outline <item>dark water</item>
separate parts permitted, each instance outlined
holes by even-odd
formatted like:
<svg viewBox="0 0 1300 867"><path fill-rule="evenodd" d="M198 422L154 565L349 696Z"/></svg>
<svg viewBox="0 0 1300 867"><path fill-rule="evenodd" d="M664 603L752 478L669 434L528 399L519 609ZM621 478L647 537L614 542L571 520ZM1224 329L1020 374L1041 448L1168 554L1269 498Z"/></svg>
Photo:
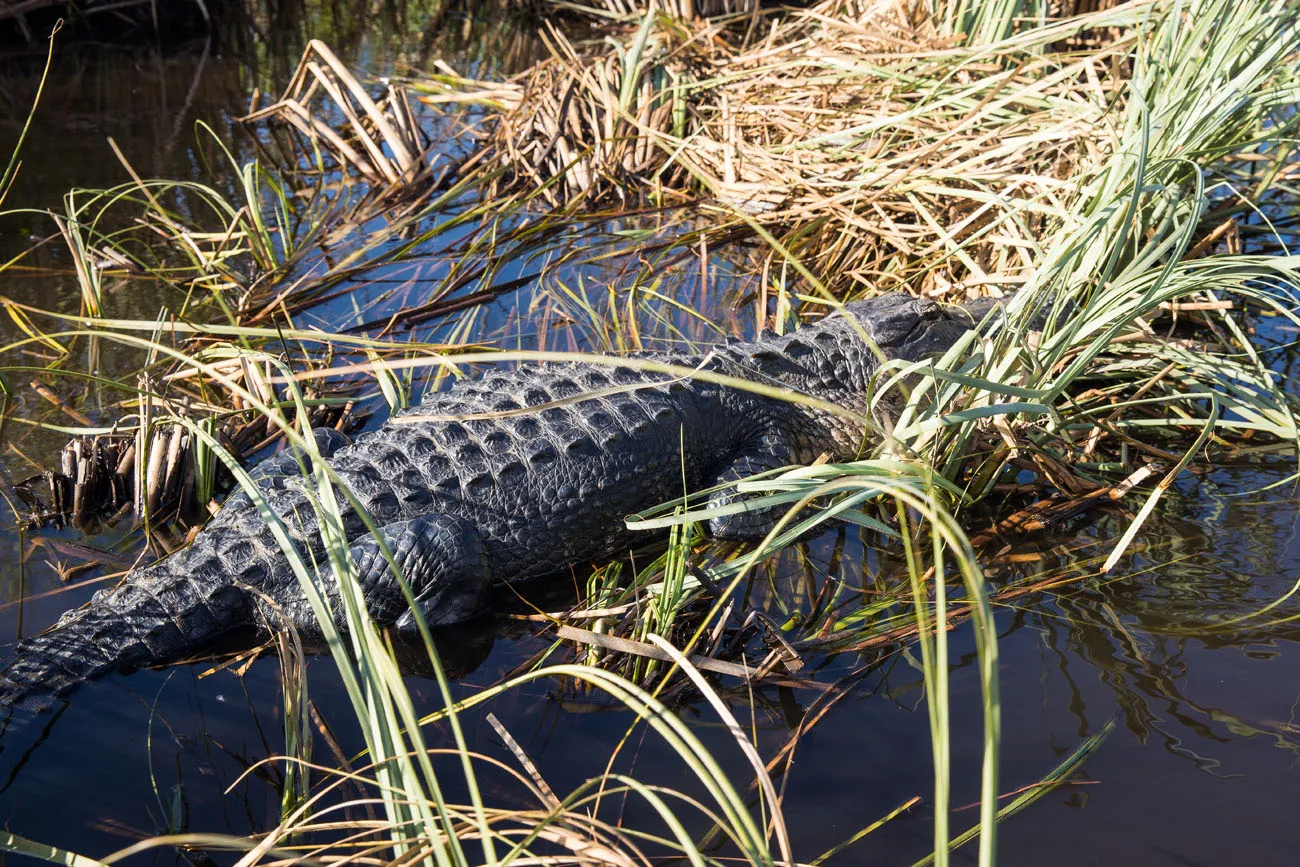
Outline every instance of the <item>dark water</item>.
<svg viewBox="0 0 1300 867"><path fill-rule="evenodd" d="M1300 581L1294 487L1250 494L1288 476L1295 467L1279 462L1223 469L1178 482L1113 576L1089 579L1051 596L1029 597L998 611L1005 792L1033 783L1087 738L1114 721L1114 731L1074 780L1002 826L1002 863L1209 865L1294 863L1300 831L1293 814L1300 794L1300 657L1295 603L1243 622ZM261 658L243 676L198 665L96 681L54 714L14 720L0 735L0 824L25 836L99 857L145 834L186 830L245 834L278 822L278 771L263 766L237 782L243 772L284 749L278 661ZM292 65L265 56L261 67L201 51L173 56L97 54L62 57L9 206L54 207L69 185L107 185L127 179L103 140L111 134L143 175L205 177L203 151L189 135L193 118L207 119L248 158L252 145L232 124L251 88ZM930 794L930 744L920 676L905 652L886 657L821 660L817 680L848 687L800 740L792 768L780 779L797 856L808 861L900 804ZM567 684L540 682L496 700L491 707L561 794L599 771L632 722L629 714ZM0 539L0 640L34 634L92 593L102 569L79 574L65 587L56 567L79 557L51 543L83 543L133 556L139 540L110 531L88 540L73 531L17 532L10 523ZM504 619L443 636L442 650L463 694L493 683L549 641ZM954 805L976 801L980 752L979 691L967 627L953 632ZM812 692L769 688L727 695L742 720L753 726L762 755L772 755L802 720L820 714L828 700ZM929 850L932 817L924 802L841 855L835 863L910 863ZM1034 547L1041 559L1020 567L1031 572L1103 556L1128 524L1124 514L1103 512ZM316 658L310 666L312 697L347 756L361 747L330 661ZM512 335L514 346L538 340L526 311L550 297L540 279L496 303L480 327ZM648 781L681 786L684 772L654 737L637 734L615 765ZM76 310L76 284L53 271L7 276L1 291L48 307ZM46 461L63 440L9 424L0 464L9 483L27 472L24 455ZM823 580L838 544L844 579L858 582L864 555L858 541L832 532L807 546L814 581ZM681 711L739 781L746 779L743 762L707 707L687 704ZM4 222L0 246L6 255L51 233L48 221L23 215ZM745 292L743 254L714 260L709 279L714 292ZM698 262L664 269L664 291L699 301ZM145 317L170 299L145 288L123 288L111 303ZM511 761L480 712L465 719L472 748ZM5 71L8 106L19 105L31 86L30 70L16 66ZM109 373L129 372L140 359L105 348L97 363ZM804 574L797 551L784 556L775 597ZM576 266L567 276L618 281L623 265ZM412 677L417 707L432 710L441 703L431 680ZM44 415L48 408L22 389L9 409L18 417ZM395 302L371 274L357 296L370 306ZM391 57L384 45L360 40L351 57ZM503 54L458 46L470 67ZM560 341L599 345L590 333L576 327ZM955 813L955 830L976 822L976 810ZM506 277L542 274L542 258ZM647 818L644 806L628 804L625 822ZM18 115L8 111L0 128L8 142ZM393 269L378 276L406 280L423 273ZM433 255L402 268L441 268ZM57 244L36 259L59 266ZM592 230L616 241L619 225ZM315 311L337 321L342 306ZM687 335L706 339L709 330L696 325ZM108 415L107 399L87 410ZM320 737L316 758L331 761Z"/></svg>

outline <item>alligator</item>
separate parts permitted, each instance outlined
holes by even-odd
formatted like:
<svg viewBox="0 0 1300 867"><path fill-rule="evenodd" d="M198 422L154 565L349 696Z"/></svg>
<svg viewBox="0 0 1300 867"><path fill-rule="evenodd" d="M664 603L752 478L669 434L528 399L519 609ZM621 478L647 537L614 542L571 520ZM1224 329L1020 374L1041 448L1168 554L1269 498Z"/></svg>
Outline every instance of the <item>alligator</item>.
<svg viewBox="0 0 1300 867"><path fill-rule="evenodd" d="M837 460L852 458L870 441L873 381L884 357L915 361L943 352L972 325L972 311L892 294L856 303L788 335L724 344L704 354L641 354L651 364L539 363L459 381L352 440L332 431L316 431L318 452L353 497L339 499L342 525L371 616L379 625L409 631L417 621L391 565L398 565L421 614L430 627L466 621L484 610L491 585L545 577L575 565L617 557L645 539L626 528L625 517L647 506L827 454ZM320 629L312 608L272 528L277 521L307 563L328 562L299 454L286 450L258 465L249 473L273 521L244 490L233 495L187 548L136 570L43 633L21 641L0 676L0 707L66 693L88 679L168 664L194 656L231 630ZM740 540L762 537L776 516L752 508L717 517L708 523L713 537ZM342 617L338 584L326 564L321 569L329 610ZM727 384L726 376L769 386L768 395ZM771 386L817 400L794 402L769 395ZM733 503L737 495L726 488L710 496L713 505ZM682 375L687 368L710 376Z"/></svg>

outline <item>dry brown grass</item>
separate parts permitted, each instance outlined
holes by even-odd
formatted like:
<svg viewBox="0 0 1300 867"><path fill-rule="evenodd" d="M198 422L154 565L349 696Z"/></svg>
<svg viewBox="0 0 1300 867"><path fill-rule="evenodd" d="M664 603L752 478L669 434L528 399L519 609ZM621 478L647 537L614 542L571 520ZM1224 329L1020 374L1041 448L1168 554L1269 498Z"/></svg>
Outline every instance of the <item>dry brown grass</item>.
<svg viewBox="0 0 1300 867"><path fill-rule="evenodd" d="M244 118L244 122L255 122L275 117L292 126L316 146L333 154L339 162L357 171L362 178L381 190L393 186L412 187L427 179L429 168L424 159L425 142L408 104L405 91L390 84L382 98L375 99L325 43L313 39L308 45L296 72L280 99L271 105L256 109ZM342 117L337 129L325 121L325 117Z"/></svg>
<svg viewBox="0 0 1300 867"><path fill-rule="evenodd" d="M549 5L558 9L607 17L642 15L651 8L673 17L686 20L743 14L754 14L761 6L759 0L650 0L646 2L639 0L545 0Z"/></svg>
<svg viewBox="0 0 1300 867"><path fill-rule="evenodd" d="M1022 283L1076 179L1097 169L1114 145L1105 121L1125 81L1132 34L1122 28L1147 4L1132 4L1057 22L991 46L966 47L913 6L891 1L826 0L804 10L745 20L688 21L659 14L594 50L577 48L555 30L549 35L552 57L512 80L481 89L455 81L435 81L422 88L428 101L473 100L500 106L478 146L477 163L505 170L492 192L540 190L551 206L589 206L598 202L706 200L725 227L741 221L761 226L816 274L833 276L837 290L909 288L936 296L1003 291ZM1082 33L1092 41L1088 51L1075 51Z"/></svg>

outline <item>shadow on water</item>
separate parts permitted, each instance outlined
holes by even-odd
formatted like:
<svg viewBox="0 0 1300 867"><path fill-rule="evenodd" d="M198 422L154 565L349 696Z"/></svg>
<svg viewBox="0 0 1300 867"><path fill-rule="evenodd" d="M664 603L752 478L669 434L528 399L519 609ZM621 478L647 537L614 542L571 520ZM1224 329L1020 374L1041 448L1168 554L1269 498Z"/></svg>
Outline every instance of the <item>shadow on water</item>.
<svg viewBox="0 0 1300 867"><path fill-rule="evenodd" d="M1300 574L1294 489L1239 496L1286 478L1295 467L1261 464L1184 478L1164 501L1117 574L1099 577L1094 570L1128 521L1124 514L1094 514L1053 538L1025 544L1020 571L1076 571L1081 580L1050 597L1028 597L999 610L1006 789L1030 784L1113 718L1120 726L1077 779L1004 827L1004 863L1283 864L1294 860L1300 665L1296 600L1251 618L1290 590ZM99 855L146 834L190 830L252 834L279 821L281 770L263 760L284 750L279 661L263 655L241 672L204 662L90 683L47 715L12 716L0 736L0 824L32 838ZM70 185L106 187L127 178L104 141L111 135L141 174L210 179L210 156L194 143L193 122L202 118L248 159L255 144L235 122L255 86L274 93L287 77L311 21L284 26L269 19L253 22L247 33L289 34L283 46L253 39L170 54L61 52L9 206L54 207ZM813 857L900 804L929 793L931 759L920 667L907 649L846 653L809 660L816 680L842 689L743 688L720 679L721 692L749 724L764 757L788 750L778 775L797 852ZM515 254L511 268L488 272L506 287L476 323L480 334L520 347L607 348L580 300L559 290L556 278L605 290L660 264L618 259L619 244L645 221L603 223ZM119 525L88 539L70 530L11 531L0 535L0 629L5 642L46 627L137 556L140 540ZM631 724L629 712L572 683L556 681L511 692L489 705L559 791L600 770ZM427 11L388 18L379 37L338 21L337 47L371 68L451 56L467 74L498 74L539 49L519 27L494 30L487 15L438 19ZM824 581L871 591L872 574L889 556L841 528L784 554L749 599L779 621L818 596ZM495 683L553 644L521 602L511 613L439 635L439 651L462 696ZM462 249L442 238L441 246L378 268L311 312L323 321L359 325L420 300L402 292L443 277ZM24 214L0 223L0 256L36 244L35 270L6 274L0 292L51 308L75 310L80 298L44 220ZM730 304L752 286L744 250L711 257L705 283L696 262L668 263L656 291L717 311L726 332L746 330ZM955 804L976 801L979 696L968 632L954 630ZM309 661L317 758L328 763L354 756L362 744L330 660ZM846 853L840 863L906 863L929 850L930 818L923 804ZM0 134L12 138L35 80L31 62L0 63ZM63 439L9 429L0 459L8 479L53 456ZM620 751L616 769L633 771L646 782L682 783L676 766L651 738ZM739 780L743 767L711 713L680 692L676 705ZM129 286L110 299L121 314L149 318L175 300L156 287ZM417 707L431 711L441 702L418 647L403 654ZM708 342L716 332L668 312L647 340ZM503 756L499 739L477 714L466 720L470 748ZM567 603L586 577L575 575L530 598L539 609ZM138 355L106 349L96 365L115 376L139 369ZM12 411L29 418L50 412L41 398L23 392ZM410 332L434 337L447 319L433 319ZM975 810L957 812L955 827L976 823ZM566 323L559 332L533 328L533 321ZM110 416L112 402L91 408Z"/></svg>

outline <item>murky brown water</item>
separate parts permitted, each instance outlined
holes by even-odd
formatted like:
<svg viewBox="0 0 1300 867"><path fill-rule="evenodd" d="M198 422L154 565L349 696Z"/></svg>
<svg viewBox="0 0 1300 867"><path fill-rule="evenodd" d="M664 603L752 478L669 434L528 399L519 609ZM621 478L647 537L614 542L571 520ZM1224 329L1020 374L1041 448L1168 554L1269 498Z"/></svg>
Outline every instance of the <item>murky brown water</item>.
<svg viewBox="0 0 1300 867"><path fill-rule="evenodd" d="M1294 863L1300 830L1291 813L1300 797L1300 627L1285 621L1297 607L1283 604L1266 623L1234 623L1288 592L1300 577L1297 495L1291 486L1243 497L1291 474L1295 466L1278 461L1184 478L1167 497L1118 573L1049 597L1031 597L998 612L1003 706L1003 790L1029 785L1112 719L1116 728L1076 780L1002 826L1002 863L1193 865ZM280 800L273 780L258 773L224 793L247 766L282 749L277 663L261 659L242 678L194 665L91 683L55 714L15 721L0 736L0 824L26 836L100 856L140 834L182 830L246 833L274 825ZM168 57L92 53L61 56L8 207L56 207L69 185L105 186L128 178L104 140L111 135L140 174L204 178L203 158L190 130L196 117L211 122L245 159L252 148L230 121L244 106L250 86L267 82L231 57L200 53ZM930 748L919 673L902 653L875 665L859 659L826 660L818 680L854 675L851 689L800 742L793 767L782 781L797 854L807 861L899 804L930 791ZM553 787L562 792L599 770L630 722L628 713L541 685L504 697L491 708L529 752ZM86 582L66 590L55 567L75 557L49 542L84 543L133 555L139 542L109 532L88 540L71 531L17 532L7 520L0 544L0 641L37 631L93 592L95 571L76 576ZM467 689L495 681L544 642L490 622L445 638L443 652ZM955 804L976 800L980 743L978 686L967 628L953 633ZM850 849L836 863L909 863L929 850L931 814L922 805ZM820 710L815 694L770 688L755 695L753 718L762 754L772 753L804 715ZM1104 551L1127 525L1121 514L1097 514L1041 545L1041 568ZM6 276L0 291L49 308L76 309L78 292L69 278L47 272ZM312 695L348 753L360 747L328 660L312 665ZM620 765L648 781L681 784L681 771L649 737L624 753ZM0 252L7 256L51 233L47 220L21 215L0 223ZM10 141L31 73L0 65L5 103L0 143ZM702 737L742 779L743 763L705 708L687 708ZM45 461L63 440L9 424L4 443ZM123 288L112 302L141 317L174 300L137 288ZM477 715L468 721L471 746L504 754L491 729ZM19 388L10 412L22 418L47 411L30 390ZM130 371L138 358L104 349L96 362L108 372ZM12 447L0 452L7 483L28 472L24 458ZM837 541L833 532L809 545L813 563L825 563ZM411 680L420 706L436 707L438 695L429 680ZM857 540L845 539L847 578L864 558ZM384 51L363 39L356 54L373 59ZM955 829L975 822L974 809L955 814ZM685 270L664 274L694 292ZM59 263L56 244L43 261ZM633 805L625 821L646 815Z"/></svg>

